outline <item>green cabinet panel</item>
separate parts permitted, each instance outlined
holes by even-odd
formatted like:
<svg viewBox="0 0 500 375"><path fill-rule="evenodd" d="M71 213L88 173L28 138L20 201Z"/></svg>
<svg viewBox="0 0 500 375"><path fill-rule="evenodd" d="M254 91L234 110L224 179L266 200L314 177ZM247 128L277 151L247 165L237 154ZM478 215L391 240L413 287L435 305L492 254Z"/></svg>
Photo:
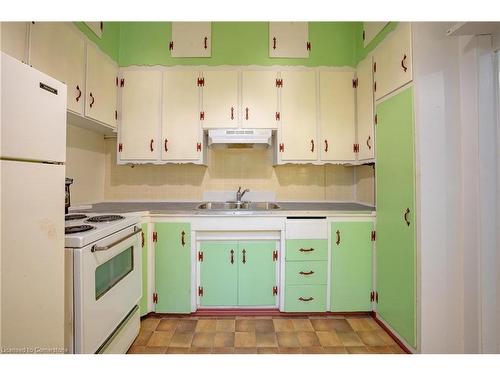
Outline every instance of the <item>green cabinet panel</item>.
<svg viewBox="0 0 500 375"><path fill-rule="evenodd" d="M273 287L277 286L276 279L276 263L273 259L273 251L277 250L277 245L275 241L251 241L247 242L239 242L238 277L238 306L265 306L274 305L276 301L276 297L273 293Z"/></svg>
<svg viewBox="0 0 500 375"><path fill-rule="evenodd" d="M147 304L148 298L148 282L148 246L147 239L149 238L148 233L148 224L142 224L142 237L143 243L141 256L142 286L142 295L139 306L140 311L140 315L142 316L148 313L148 308Z"/></svg>
<svg viewBox="0 0 500 375"><path fill-rule="evenodd" d="M287 286L285 290L285 312L326 312L326 293L327 285L303 285L301 286Z"/></svg>
<svg viewBox="0 0 500 375"><path fill-rule="evenodd" d="M372 285L372 248L371 233L373 229L373 222L332 222L331 227L332 242L331 240L332 252L331 293L331 311L337 312L372 311L372 305L370 299L370 294L373 290Z"/></svg>
<svg viewBox="0 0 500 375"><path fill-rule="evenodd" d="M386 322L394 329L411 345L416 346L416 276L415 191L414 132L413 101L413 89L410 87L378 104L376 108L377 117L376 138L377 161L376 176L376 186L377 216L376 267L378 300L377 311Z"/></svg>
<svg viewBox="0 0 500 375"><path fill-rule="evenodd" d="M203 253L203 260L200 264L200 284L203 288L203 294L200 298L200 306L236 306L238 302L238 242L218 242L208 241L201 243L200 249Z"/></svg>
<svg viewBox="0 0 500 375"><path fill-rule="evenodd" d="M287 261L285 268L285 285L304 285L327 284L327 261Z"/></svg>
<svg viewBox="0 0 500 375"><path fill-rule="evenodd" d="M286 261L294 260L292 261L309 260L328 260L328 240L308 239L304 240L300 239L295 240L286 240Z"/></svg>
<svg viewBox="0 0 500 375"><path fill-rule="evenodd" d="M155 311L162 313L191 313L191 256L190 223L155 223L155 230L157 236L157 240L155 250L155 271L156 291L158 298Z"/></svg>

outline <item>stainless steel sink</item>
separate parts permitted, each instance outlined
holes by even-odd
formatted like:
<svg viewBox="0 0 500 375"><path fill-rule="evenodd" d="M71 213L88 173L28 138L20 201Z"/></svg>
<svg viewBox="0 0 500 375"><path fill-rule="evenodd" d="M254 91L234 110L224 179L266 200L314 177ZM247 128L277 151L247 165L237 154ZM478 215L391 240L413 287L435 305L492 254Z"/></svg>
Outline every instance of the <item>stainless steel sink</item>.
<svg viewBox="0 0 500 375"><path fill-rule="evenodd" d="M231 202L206 202L199 205L196 209L205 210L237 210L256 211L275 210L280 208L276 203L270 202L238 202L235 201Z"/></svg>

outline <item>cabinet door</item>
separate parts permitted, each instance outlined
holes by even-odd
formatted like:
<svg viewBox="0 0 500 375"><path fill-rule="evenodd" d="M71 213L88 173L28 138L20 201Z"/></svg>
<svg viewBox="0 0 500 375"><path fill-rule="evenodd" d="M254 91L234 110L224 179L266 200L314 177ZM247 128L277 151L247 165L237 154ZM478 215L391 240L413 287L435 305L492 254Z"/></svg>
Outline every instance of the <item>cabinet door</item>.
<svg viewBox="0 0 500 375"><path fill-rule="evenodd" d="M381 98L412 80L412 59L411 36L411 28L410 23L400 23L396 29L390 34L386 38L378 47L374 53L374 76L375 98L377 100Z"/></svg>
<svg viewBox="0 0 500 375"><path fill-rule="evenodd" d="M387 24L389 22L364 22L363 25L363 37L364 47L366 47L382 30Z"/></svg>
<svg viewBox="0 0 500 375"><path fill-rule="evenodd" d="M280 73L283 80L283 86L281 89L281 105L280 122L282 150L280 153L282 161L306 161L317 160L317 147L316 104L316 73L312 71L288 71Z"/></svg>
<svg viewBox="0 0 500 375"><path fill-rule="evenodd" d="M203 73L204 83L202 92L203 102L202 107L203 115L202 126L205 128L233 128L238 126L238 72L234 71L208 71Z"/></svg>
<svg viewBox="0 0 500 375"><path fill-rule="evenodd" d="M330 72L322 71L320 74L320 120L321 146L321 160L331 161L329 160L350 161L355 160L355 154L353 148L355 141L355 90L353 86L354 72Z"/></svg>
<svg viewBox="0 0 500 375"><path fill-rule="evenodd" d="M236 306L238 302L238 243L224 242L215 242L209 241L201 243L200 249L203 253L203 260L200 264L200 285L203 289L203 294L200 298L200 306Z"/></svg>
<svg viewBox="0 0 500 375"><path fill-rule="evenodd" d="M269 56L272 57L299 58L305 58L309 57L309 50L308 45L309 41L308 32L308 22L269 22Z"/></svg>
<svg viewBox="0 0 500 375"><path fill-rule="evenodd" d="M273 241L253 241L249 242L239 242L238 271L238 306L272 306L276 305L276 295L273 294L273 287L277 286L276 277L276 263L273 259L273 251L277 251L277 244Z"/></svg>
<svg viewBox="0 0 500 375"><path fill-rule="evenodd" d="M85 43L83 38L78 32L73 25L68 23L56 22L36 22L30 26L30 64L35 68L63 82L67 85L67 109L81 115L84 113L85 71Z"/></svg>
<svg viewBox="0 0 500 375"><path fill-rule="evenodd" d="M155 311L162 313L191 313L191 260L190 225L187 223L155 223L155 229L157 236L157 241L155 249L155 277L156 291L158 298Z"/></svg>
<svg viewBox="0 0 500 375"><path fill-rule="evenodd" d="M28 22L0 22L1 32L1 41L0 45L2 52L3 52L13 57L22 62L27 62L26 56L28 28Z"/></svg>
<svg viewBox="0 0 500 375"><path fill-rule="evenodd" d="M376 266L378 300L377 313L410 344L415 346L416 323L415 318L416 301L415 276L416 272L415 231L415 172L414 147L413 89L410 87L396 95L385 100L377 105L376 111L378 118L376 130L377 159L376 184L377 217Z"/></svg>
<svg viewBox="0 0 500 375"><path fill-rule="evenodd" d="M157 160L159 157L159 148L158 135L161 124L161 97L162 73L158 71L125 71L121 74L124 80L124 85L121 89L121 118L119 132L118 158L123 161L146 160Z"/></svg>
<svg viewBox="0 0 500 375"><path fill-rule="evenodd" d="M87 51L86 80L86 98L85 115L110 126L116 127L116 121L117 79L117 68L110 58L91 44L87 44Z"/></svg>
<svg viewBox="0 0 500 375"><path fill-rule="evenodd" d="M243 128L260 128L277 129L276 113L278 110L278 91L276 84L277 73L272 71L244 71L242 74L242 93L241 120Z"/></svg>
<svg viewBox="0 0 500 375"><path fill-rule="evenodd" d="M211 57L211 22L172 22L172 40L170 45L171 55L173 57Z"/></svg>
<svg viewBox="0 0 500 375"><path fill-rule="evenodd" d="M139 306L141 316L145 315L149 312L148 307L148 301L150 297L149 293L148 282L148 266L149 262L148 253L148 240L149 236L148 229L148 224L142 224L142 254L141 258L142 264L142 295Z"/></svg>
<svg viewBox="0 0 500 375"><path fill-rule="evenodd" d="M370 56L359 63L357 69L357 87L356 91L357 103L357 142L359 146L358 160L374 159L374 124L373 101L373 80L372 57Z"/></svg>
<svg viewBox="0 0 500 375"><path fill-rule="evenodd" d="M163 92L162 139L163 143L162 148L162 160L199 160L201 153L201 149L196 146L201 143L201 135L199 115L200 106L199 99L199 88L197 85L198 73L191 71L165 71L163 77Z"/></svg>
<svg viewBox="0 0 500 375"><path fill-rule="evenodd" d="M372 285L372 248L371 233L373 229L373 222L334 222L331 229L332 241L331 306L331 311L339 312L358 311L372 311L372 307L370 299L370 294L373 290Z"/></svg>

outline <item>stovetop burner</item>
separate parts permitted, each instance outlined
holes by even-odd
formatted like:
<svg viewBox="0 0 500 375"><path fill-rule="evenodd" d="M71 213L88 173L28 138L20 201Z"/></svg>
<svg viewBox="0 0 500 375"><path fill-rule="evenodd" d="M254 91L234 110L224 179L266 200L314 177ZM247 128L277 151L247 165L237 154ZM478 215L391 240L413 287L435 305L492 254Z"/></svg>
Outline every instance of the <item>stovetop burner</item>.
<svg viewBox="0 0 500 375"><path fill-rule="evenodd" d="M72 234L81 232L85 232L93 229L96 227L89 225L78 225L74 226L71 226L65 227L65 234Z"/></svg>
<svg viewBox="0 0 500 375"><path fill-rule="evenodd" d="M87 218L87 215L83 214L68 214L70 215L65 215L65 221L78 220Z"/></svg>
<svg viewBox="0 0 500 375"><path fill-rule="evenodd" d="M93 216L86 220L86 222L100 223L101 222L110 222L124 219L124 217L119 215L101 215L97 216Z"/></svg>

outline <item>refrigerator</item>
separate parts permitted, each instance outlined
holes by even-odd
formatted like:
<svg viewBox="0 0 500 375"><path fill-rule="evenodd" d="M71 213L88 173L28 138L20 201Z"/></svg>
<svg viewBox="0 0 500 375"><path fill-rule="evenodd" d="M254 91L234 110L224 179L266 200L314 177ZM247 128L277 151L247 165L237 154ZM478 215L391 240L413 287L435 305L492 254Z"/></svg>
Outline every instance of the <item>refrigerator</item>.
<svg viewBox="0 0 500 375"><path fill-rule="evenodd" d="M1 84L0 181L0 221L1 250L0 255L0 299L0 345L2 353L64 353L64 235L65 164L66 146L66 85L3 53L1 57Z"/></svg>

